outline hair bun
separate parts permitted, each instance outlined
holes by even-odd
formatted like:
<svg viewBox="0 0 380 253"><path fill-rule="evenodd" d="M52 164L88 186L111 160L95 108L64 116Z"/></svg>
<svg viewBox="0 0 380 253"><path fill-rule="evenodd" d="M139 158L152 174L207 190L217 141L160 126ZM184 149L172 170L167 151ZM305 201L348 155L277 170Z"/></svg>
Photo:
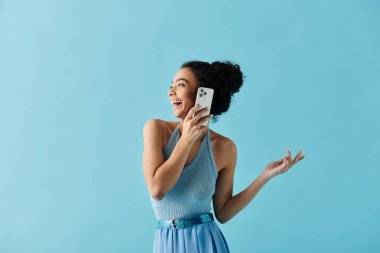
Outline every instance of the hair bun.
<svg viewBox="0 0 380 253"><path fill-rule="evenodd" d="M240 69L240 66L229 61L219 62L221 61L215 61L210 64L212 75L213 73L213 78L216 82L218 86L219 87L224 91L225 91L232 95L240 90L241 87L243 83L243 74Z"/></svg>

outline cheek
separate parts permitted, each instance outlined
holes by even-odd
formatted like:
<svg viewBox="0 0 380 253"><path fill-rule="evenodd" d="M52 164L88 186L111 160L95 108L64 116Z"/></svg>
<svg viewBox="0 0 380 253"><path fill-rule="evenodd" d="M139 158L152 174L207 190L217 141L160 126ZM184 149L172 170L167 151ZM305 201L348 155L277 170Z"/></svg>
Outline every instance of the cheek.
<svg viewBox="0 0 380 253"><path fill-rule="evenodd" d="M196 93L196 91L194 94L194 91L189 91L183 94L183 99L185 100L184 107L186 109L190 109L195 105Z"/></svg>

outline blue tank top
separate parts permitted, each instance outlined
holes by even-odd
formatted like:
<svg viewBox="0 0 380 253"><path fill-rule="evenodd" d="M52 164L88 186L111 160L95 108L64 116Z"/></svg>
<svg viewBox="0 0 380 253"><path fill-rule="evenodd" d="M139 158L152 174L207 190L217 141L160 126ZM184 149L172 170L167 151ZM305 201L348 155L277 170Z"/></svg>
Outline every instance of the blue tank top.
<svg viewBox="0 0 380 253"><path fill-rule="evenodd" d="M160 201L150 196L151 201L157 220L168 220L187 217L212 211L210 205L215 189L216 180L218 173L212 150L210 135L210 130L208 130L204 137L200 146L193 160L183 168L182 172L178 180L174 186ZM178 124L170 136L166 145L163 151L165 160L166 161L170 156L179 139L179 126Z"/></svg>

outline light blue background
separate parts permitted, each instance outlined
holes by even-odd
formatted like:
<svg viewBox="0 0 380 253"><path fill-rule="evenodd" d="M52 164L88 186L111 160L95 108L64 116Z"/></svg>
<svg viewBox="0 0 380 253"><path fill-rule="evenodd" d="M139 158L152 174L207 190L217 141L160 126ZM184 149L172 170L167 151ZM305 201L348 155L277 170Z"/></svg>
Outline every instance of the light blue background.
<svg viewBox="0 0 380 253"><path fill-rule="evenodd" d="M207 61L230 60L240 64L246 78L241 90L233 99L230 110L209 128L232 139L238 146L238 159L234 184L234 194L244 190L261 172L268 163L285 155L285 148L289 147L293 155L302 148L306 157L285 174L276 177L263 188L248 206L226 224L219 224L233 252L346 252L380 252L379 154L380 32L379 1L273 1L120 1L13 1L1 0L0 5L0 253L41 252L152 252L155 219L142 172L142 126L150 118L175 120L167 94L173 76L183 62L194 59Z"/></svg>

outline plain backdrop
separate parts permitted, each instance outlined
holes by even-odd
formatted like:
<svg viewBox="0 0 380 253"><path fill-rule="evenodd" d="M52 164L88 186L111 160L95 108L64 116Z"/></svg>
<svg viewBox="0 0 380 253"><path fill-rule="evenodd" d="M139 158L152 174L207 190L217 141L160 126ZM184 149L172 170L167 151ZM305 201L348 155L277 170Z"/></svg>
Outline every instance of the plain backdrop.
<svg viewBox="0 0 380 253"><path fill-rule="evenodd" d="M71 0L41 1L0 0L0 253L34 252L43 253L152 252L155 218L142 172L143 124L152 117L176 122L167 93L174 75L184 61L193 60L212 61L229 60L240 65L246 78L240 92L234 95L229 111L209 128L235 141L238 149L238 158L234 182L234 195L243 190L260 174L267 164L282 157L288 147L294 156L302 148L306 157L289 171L269 181L247 207L225 224L219 224L233 253L243 252L288 253L309 252L380 252L379 186L380 124L379 104L380 84L380 3L374 0L352 1L281 1L277 0L257 1L143 1L79 1Z"/></svg>

